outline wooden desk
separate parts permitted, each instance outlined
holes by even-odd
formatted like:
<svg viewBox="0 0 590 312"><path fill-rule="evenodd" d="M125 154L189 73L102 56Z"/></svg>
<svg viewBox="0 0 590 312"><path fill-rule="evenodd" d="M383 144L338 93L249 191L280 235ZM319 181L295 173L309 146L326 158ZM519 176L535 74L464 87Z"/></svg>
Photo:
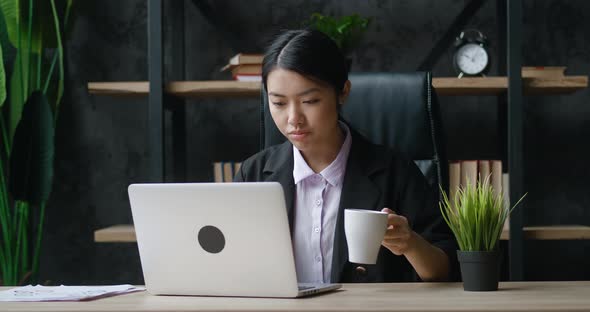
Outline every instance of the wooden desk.
<svg viewBox="0 0 590 312"><path fill-rule="evenodd" d="M246 311L412 311L584 311L590 311L590 281L583 282L510 282L500 283L500 290L493 292L464 292L460 283L345 284L339 291L302 299L278 299L199 297L153 296L143 292L96 300L88 302L46 303L28 303L22 302L0 303L0 312L45 311L90 311L94 312L119 311Z"/></svg>

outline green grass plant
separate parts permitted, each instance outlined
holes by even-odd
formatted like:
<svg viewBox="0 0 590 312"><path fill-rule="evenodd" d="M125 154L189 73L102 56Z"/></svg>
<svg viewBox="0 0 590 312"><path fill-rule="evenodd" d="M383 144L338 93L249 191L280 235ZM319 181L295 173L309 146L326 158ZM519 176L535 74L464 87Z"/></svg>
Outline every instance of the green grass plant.
<svg viewBox="0 0 590 312"><path fill-rule="evenodd" d="M506 220L511 212L522 200L526 195L520 198L516 204L510 208L504 203L502 191L495 192L490 182L490 175L483 180L479 179L476 183L469 183L460 187L451 201L447 195L441 188L443 199L439 204L440 210L444 219L449 226L456 238L461 251L491 251L496 249Z"/></svg>

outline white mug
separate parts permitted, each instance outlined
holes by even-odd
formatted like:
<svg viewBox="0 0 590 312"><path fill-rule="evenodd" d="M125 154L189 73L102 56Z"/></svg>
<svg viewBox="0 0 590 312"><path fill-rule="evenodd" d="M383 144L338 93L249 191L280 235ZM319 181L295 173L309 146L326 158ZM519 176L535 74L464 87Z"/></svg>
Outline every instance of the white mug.
<svg viewBox="0 0 590 312"><path fill-rule="evenodd" d="M387 229L388 213L379 211L359 209L345 209L344 214L344 226L348 249L349 261L362 264L376 264L378 253L386 231Z"/></svg>

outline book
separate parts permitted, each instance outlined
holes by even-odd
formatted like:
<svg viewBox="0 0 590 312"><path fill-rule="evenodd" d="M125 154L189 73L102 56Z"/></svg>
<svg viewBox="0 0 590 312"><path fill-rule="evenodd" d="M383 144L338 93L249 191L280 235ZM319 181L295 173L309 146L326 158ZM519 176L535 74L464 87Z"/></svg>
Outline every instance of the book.
<svg viewBox="0 0 590 312"><path fill-rule="evenodd" d="M532 67L522 67L522 74L521 74L523 78L553 78L564 77L564 73L567 67L559 66L536 66Z"/></svg>
<svg viewBox="0 0 590 312"><path fill-rule="evenodd" d="M464 187L468 185L468 184L473 185L474 185L477 180L478 174L478 161L476 160L464 160L462 161L461 162L461 169L460 184Z"/></svg>
<svg viewBox="0 0 590 312"><path fill-rule="evenodd" d="M455 207L455 203L456 193L458 192L460 185L461 170L461 165L460 161L451 161L449 164L449 200L451 207Z"/></svg>
<svg viewBox="0 0 590 312"><path fill-rule="evenodd" d="M233 181L234 173L234 166L233 162L225 162L223 165L223 182L231 182Z"/></svg>
<svg viewBox="0 0 590 312"><path fill-rule="evenodd" d="M473 185L478 181L483 181L489 176L489 181L494 191L494 195L497 196L504 190L502 170L502 160L454 160L449 162L449 193L451 197L449 199L453 198L460 187L466 187L467 183Z"/></svg>
<svg viewBox="0 0 590 312"><path fill-rule="evenodd" d="M258 81L258 82L262 81L262 64L246 64L244 65L240 65L236 66L231 69L233 79L240 81Z"/></svg>
<svg viewBox="0 0 590 312"><path fill-rule="evenodd" d="M479 180L484 181L488 178L490 179L490 184L491 182L491 175L490 177L491 170L490 165L490 161L486 160L479 160L478 163Z"/></svg>
<svg viewBox="0 0 590 312"><path fill-rule="evenodd" d="M213 164L214 178L214 182L221 183L219 182L223 182L223 163L221 162L214 162Z"/></svg>
<svg viewBox="0 0 590 312"><path fill-rule="evenodd" d="M228 70L240 65L253 64L262 64L262 63L264 56L263 54L254 54L242 53L238 53L229 60L228 64L227 64L220 70L223 71Z"/></svg>
<svg viewBox="0 0 590 312"><path fill-rule="evenodd" d="M248 81L261 82L262 80L262 76L260 75L236 75L235 77L234 75L234 80L241 81Z"/></svg>
<svg viewBox="0 0 590 312"><path fill-rule="evenodd" d="M503 189L502 182L502 172L503 172L501 160L492 160L491 163L492 176L491 177L491 182L494 194L494 196L498 196L502 193Z"/></svg>
<svg viewBox="0 0 590 312"><path fill-rule="evenodd" d="M254 54L242 53L238 53L229 60L229 64L231 65L252 64L262 64L262 63L264 56L263 54Z"/></svg>
<svg viewBox="0 0 590 312"><path fill-rule="evenodd" d="M232 68L231 69L232 74L233 76L240 75L261 75L262 73L262 65L260 64L247 64L245 65L239 65Z"/></svg>
<svg viewBox="0 0 590 312"><path fill-rule="evenodd" d="M234 177L239 171L241 166L241 162L235 162L234 165Z"/></svg>
<svg viewBox="0 0 590 312"><path fill-rule="evenodd" d="M214 178L214 182L220 183L229 182L233 182L233 179L239 170L241 166L241 162L225 161L220 162L214 162L213 164Z"/></svg>

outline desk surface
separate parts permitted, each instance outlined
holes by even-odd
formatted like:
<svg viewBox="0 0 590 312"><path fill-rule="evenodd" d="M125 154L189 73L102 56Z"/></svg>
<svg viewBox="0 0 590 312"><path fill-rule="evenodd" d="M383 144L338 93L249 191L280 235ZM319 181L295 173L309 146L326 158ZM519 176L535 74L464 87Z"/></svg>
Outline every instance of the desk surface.
<svg viewBox="0 0 590 312"><path fill-rule="evenodd" d="M90 311L94 312L111 311L265 311L488 311L590 311L590 280L581 282L508 282L500 283L500 290L493 292L464 292L460 283L410 283L388 284L345 284L341 290L312 297L297 299L225 298L201 297L152 296L145 292L136 293L101 299L88 302L62 302L28 303L22 302L0 303L0 312L25 311Z"/></svg>

